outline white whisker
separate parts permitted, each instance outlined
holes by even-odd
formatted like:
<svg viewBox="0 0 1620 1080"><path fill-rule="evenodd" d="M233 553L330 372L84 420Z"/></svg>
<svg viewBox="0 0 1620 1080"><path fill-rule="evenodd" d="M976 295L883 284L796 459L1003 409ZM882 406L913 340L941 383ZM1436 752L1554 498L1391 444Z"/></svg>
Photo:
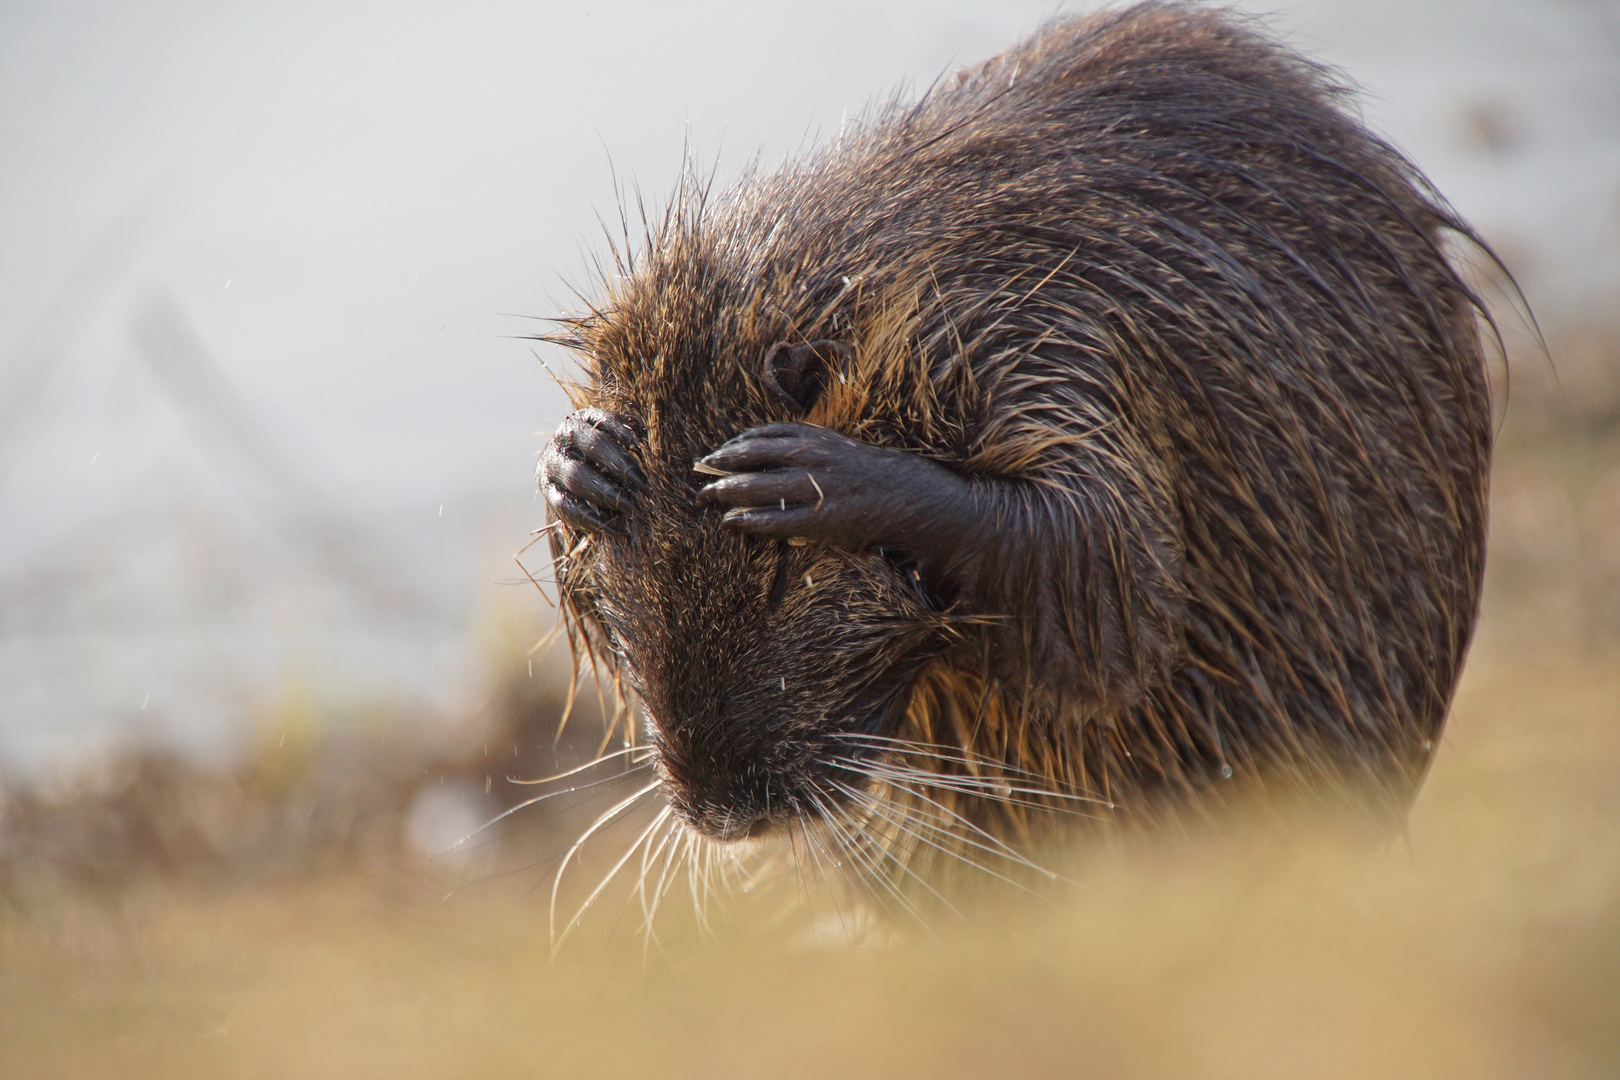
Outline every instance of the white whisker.
<svg viewBox="0 0 1620 1080"><path fill-rule="evenodd" d="M885 736L857 734L847 734L840 737L843 741L864 742L883 749L897 748L905 752L962 765L970 769L987 769L1001 775L1019 778L1036 786L1013 789L1030 794L1093 803L1113 809L1115 804L1103 798L1055 790L1049 786L1050 778L1001 760L967 755L962 749L944 744L925 743ZM974 775L958 776L930 772L929 775L969 782L1000 783L996 779Z"/></svg>
<svg viewBox="0 0 1620 1080"><path fill-rule="evenodd" d="M1067 882L1060 875L1035 863L1002 840L965 817L957 811L930 797L925 791L901 781L885 779L885 782L930 805L964 828L988 841L989 846L975 841L969 836L956 834L959 841L965 843L1023 866L1052 880ZM863 774L862 769L839 764L848 771Z"/></svg>
<svg viewBox="0 0 1620 1080"><path fill-rule="evenodd" d="M560 886L568 866L573 857L593 835L620 816L637 802L658 788L660 782L656 781L642 788L601 815L575 840L562 859L552 885L549 909L549 925L551 941L551 952L554 958L559 944L556 932L556 907Z"/></svg>
<svg viewBox="0 0 1620 1080"><path fill-rule="evenodd" d="M931 798L923 792L904 785L898 785L914 797L926 802L972 832L981 836L991 844L987 846L957 833L959 841L993 854L998 854L1054 881L1067 881L1058 874L1037 864L982 827L972 822L955 810Z"/></svg>
<svg viewBox="0 0 1620 1080"><path fill-rule="evenodd" d="M1092 797L1051 790L1016 786L989 777L969 777L940 773L893 761L870 762L855 758L839 757L831 760L839 766L875 779L887 781L893 779L919 783L930 787L950 790L1002 804L1040 811L1104 820L1103 816L1064 806L1055 806L1036 799L1053 799L1113 807L1112 803ZM1038 798L1013 798L1014 795L1030 795Z"/></svg>
<svg viewBox="0 0 1620 1080"><path fill-rule="evenodd" d="M1028 887L959 851L953 851L914 829L913 825L922 826L956 842L969 845L992 854L996 853L936 823L929 816L913 810L902 819L892 817L884 811L885 802L835 781L834 786L850 798L864 804L870 813L882 817L898 830L946 856L1032 895L1039 895ZM913 871L913 877L949 907L949 902Z"/></svg>
<svg viewBox="0 0 1620 1080"><path fill-rule="evenodd" d="M888 824L897 836L910 837L948 855L954 854L928 839L909 825L908 820L912 815L897 818L884 811L883 801L844 784L832 781L833 786L866 812L869 819L876 818ZM968 921L955 907L910 865L911 860L909 851L904 859L890 852L888 859L899 869L910 877L942 903L945 907L964 921ZM969 865L989 873L995 872L964 859ZM956 858L963 859L957 853Z"/></svg>
<svg viewBox="0 0 1620 1080"><path fill-rule="evenodd" d="M706 937L713 937L708 923L706 909L700 896L699 883L698 847L702 842L697 833L689 831L686 835L685 850L689 884L694 913L700 934Z"/></svg>
<svg viewBox="0 0 1620 1080"><path fill-rule="evenodd" d="M835 836L843 840L842 845L852 859L867 869L869 879L880 885L893 897L897 904L927 930L933 933L922 913L898 888L883 871L876 861L879 856L863 852L859 836L852 836L845 832L836 819L838 809L816 794L811 792L810 798Z"/></svg>
<svg viewBox="0 0 1620 1080"><path fill-rule="evenodd" d="M844 906L840 901L841 886L847 885L851 879L844 871L841 863L825 845L811 835L811 827L814 823L809 817L800 817L799 824L807 848L814 862L813 868L819 877L824 876L829 883L829 901L837 918L846 942L854 942L853 916L846 913ZM832 872L822 875L821 868L823 858L830 867ZM842 844L838 837L829 835L829 840ZM814 925L814 914L812 910L812 925Z"/></svg>
<svg viewBox="0 0 1620 1080"><path fill-rule="evenodd" d="M665 844L667 848L663 857L663 864L654 891L647 923L647 931L656 941L656 935L652 930L653 922L664 898L675 883L678 863L681 855L681 847L675 840L676 836L682 834L683 827L679 821L672 821L666 833Z"/></svg>
<svg viewBox="0 0 1620 1080"><path fill-rule="evenodd" d="M603 754L583 764L551 776L534 779L520 779L510 776L506 777L507 782L519 785L541 785L567 778L624 755L640 753L648 755L649 761L653 754L652 748L644 745L623 748ZM636 767L641 767L648 762L633 762Z"/></svg>
<svg viewBox="0 0 1620 1080"><path fill-rule="evenodd" d="M673 812L671 807L665 806L654 818L652 822L642 831L621 857L601 880L578 909L560 936L556 937L553 950L560 948L580 922L586 911L617 875L636 852Z"/></svg>
<svg viewBox="0 0 1620 1080"><path fill-rule="evenodd" d="M649 766L642 763L615 775L557 791L545 793L520 802L497 815L451 845L444 854L456 853L473 839L507 818L518 812L543 801L627 779Z"/></svg>
<svg viewBox="0 0 1620 1080"><path fill-rule="evenodd" d="M651 868L671 845L678 823L674 822L671 810L666 806L662 824L667 826L656 846L650 841L643 846L639 873L635 889L642 912L643 948L644 958L653 936L652 923L662 881L655 885L653 898L650 904L647 893L647 878ZM667 873L667 859L664 867Z"/></svg>

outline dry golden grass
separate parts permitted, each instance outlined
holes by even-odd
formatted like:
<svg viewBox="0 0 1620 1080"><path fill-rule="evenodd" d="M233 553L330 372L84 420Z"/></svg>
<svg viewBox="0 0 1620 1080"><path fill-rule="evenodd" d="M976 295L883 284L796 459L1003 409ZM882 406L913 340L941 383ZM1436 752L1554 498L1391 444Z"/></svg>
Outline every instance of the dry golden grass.
<svg viewBox="0 0 1620 1080"><path fill-rule="evenodd" d="M645 963L633 920L598 919L598 930L549 959L544 891L473 889L452 899L403 857L261 880L162 873L94 887L0 874L0 1076L18 1077L999 1076L1421 1078L1600 1077L1620 1074L1620 637L1611 631L1613 550L1620 550L1620 434L1607 412L1568 424L1569 400L1532 388L1514 400L1526 419L1505 434L1497 494L1499 564L1493 564L1485 621L1434 770L1401 841L1372 848L1327 826L1311 834L1253 826L1075 858L1075 887L1046 902L979 910L976 926L869 948L795 945L742 903L717 944L678 939Z"/></svg>
<svg viewBox="0 0 1620 1080"><path fill-rule="evenodd" d="M95 897L71 890L12 904L0 923L0 1072L7 1076L304 1077L876 1075L986 1076L1387 1077L1606 1076L1620 1063L1620 758L1620 657L1558 658L1478 658L1461 695L1448 741L1403 842L1371 851L1349 839L1247 830L1104 856L1074 871L1078 886L1053 905L1024 905L978 927L878 948L787 948L771 934L732 934L726 944L682 945L643 966L637 935L581 943L549 961L542 902L486 898L453 902L404 874L319 877L285 885L212 889L160 879Z"/></svg>

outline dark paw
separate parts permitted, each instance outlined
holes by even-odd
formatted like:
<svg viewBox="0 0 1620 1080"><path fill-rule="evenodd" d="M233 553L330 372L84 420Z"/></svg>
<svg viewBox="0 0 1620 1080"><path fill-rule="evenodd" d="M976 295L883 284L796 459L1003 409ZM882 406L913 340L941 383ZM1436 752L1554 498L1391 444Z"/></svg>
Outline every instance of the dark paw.
<svg viewBox="0 0 1620 1080"><path fill-rule="evenodd" d="M788 423L750 429L693 464L696 471L719 477L699 491L699 503L725 507L724 526L768 538L804 540L858 550L904 541L919 498L933 493L922 490L936 481L929 471L943 469L912 454L871 446L818 426Z"/></svg>
<svg viewBox="0 0 1620 1080"><path fill-rule="evenodd" d="M641 440L628 421L597 409L581 409L564 417L541 454L537 476L550 513L571 528L590 533L608 533L621 537L628 537L627 512L633 507L635 494L645 490L646 480L634 457Z"/></svg>

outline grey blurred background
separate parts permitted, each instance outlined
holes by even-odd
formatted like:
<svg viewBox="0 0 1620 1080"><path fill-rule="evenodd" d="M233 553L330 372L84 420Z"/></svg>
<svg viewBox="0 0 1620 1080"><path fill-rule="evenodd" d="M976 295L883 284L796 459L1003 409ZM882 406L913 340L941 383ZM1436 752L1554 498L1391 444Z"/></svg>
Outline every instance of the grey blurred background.
<svg viewBox="0 0 1620 1080"><path fill-rule="evenodd" d="M523 336L568 307L622 187L658 203L674 183L686 145L725 180L757 152L767 164L817 138L905 79L916 85L1004 48L1056 10L1051 3L605 4L164 3L10 3L0 9L0 779L17 782L67 775L131 747L154 746L224 765L296 714L451 725L489 693L493 636L542 628L549 613L510 558L542 519L531 476L539 437L567 407ZM1620 6L1610 0L1313 0L1239 6L1262 14L1297 47L1343 69L1363 87L1367 120L1406 151L1507 259L1543 324L1612 317L1620 292Z"/></svg>

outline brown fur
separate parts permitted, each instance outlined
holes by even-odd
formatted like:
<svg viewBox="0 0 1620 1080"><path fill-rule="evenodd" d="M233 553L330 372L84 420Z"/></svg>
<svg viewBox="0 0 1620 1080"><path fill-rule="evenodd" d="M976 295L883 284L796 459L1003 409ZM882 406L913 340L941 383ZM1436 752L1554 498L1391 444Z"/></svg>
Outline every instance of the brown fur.
<svg viewBox="0 0 1620 1080"><path fill-rule="evenodd" d="M941 777L938 783L863 781L860 789L943 842L1025 850L1038 806L1116 819L1157 806L1204 807L1258 785L1314 794L1351 787L1397 813L1419 785L1439 736L1478 609L1483 561L1491 415L1475 300L1444 252L1447 235L1475 239L1411 165L1349 117L1341 84L1234 15L1178 4L1152 4L1051 24L1029 41L907 104L897 99L818 152L718 194L690 179L596 306L562 335L586 367L574 402L635 418L650 488L632 545L555 532L558 579L575 640L653 699L653 738L681 680L755 679L737 665L781 666L826 701L843 685L903 664L893 737L942 748L888 756ZM870 444L913 452L1006 489L1005 530L1039 539L1040 559L1005 569L1005 612L932 611L878 553L795 547L724 533L693 501L692 461L747 427L799 418L761 387L759 360L777 341L847 341L853 349L805 420ZM909 874L936 848L857 799L847 813ZM976 773L1002 778L1002 796L945 779Z"/></svg>

